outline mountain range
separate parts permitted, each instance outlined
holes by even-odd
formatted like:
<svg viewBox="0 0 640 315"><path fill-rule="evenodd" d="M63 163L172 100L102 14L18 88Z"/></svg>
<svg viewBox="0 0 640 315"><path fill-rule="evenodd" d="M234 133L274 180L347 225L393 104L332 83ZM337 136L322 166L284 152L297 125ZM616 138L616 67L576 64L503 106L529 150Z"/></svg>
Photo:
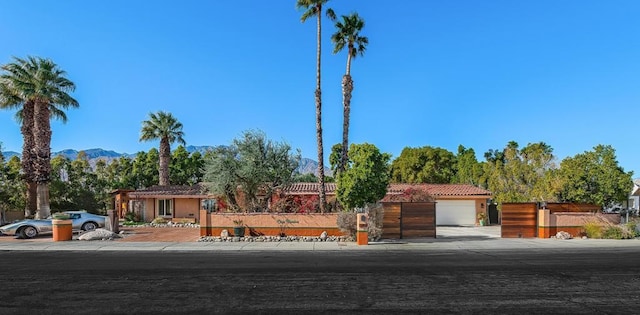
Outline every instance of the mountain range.
<svg viewBox="0 0 640 315"><path fill-rule="evenodd" d="M92 149L82 150L89 159L89 163L94 166L96 161L100 159L106 160L107 162L125 156L123 157L135 158L136 154L119 153L111 150L106 150L99 148L94 148ZM317 169L318 165L317 161L307 158L302 158L299 166L296 170L301 174L305 174L312 173L317 176ZM52 152L52 157L61 155L71 160L75 160L80 151L72 149L68 149L56 152ZM190 146L185 147L189 153L198 152L204 155L206 151L214 149L216 146ZM13 156L20 156L20 153L12 151L7 151L2 153L6 161ZM331 172L329 168L325 168L325 174L330 176Z"/></svg>

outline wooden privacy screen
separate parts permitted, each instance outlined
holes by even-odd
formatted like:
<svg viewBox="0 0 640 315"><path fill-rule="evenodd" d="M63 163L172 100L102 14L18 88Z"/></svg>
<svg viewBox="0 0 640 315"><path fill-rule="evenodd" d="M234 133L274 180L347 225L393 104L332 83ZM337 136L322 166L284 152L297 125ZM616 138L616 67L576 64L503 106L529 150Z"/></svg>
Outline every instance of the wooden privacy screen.
<svg viewBox="0 0 640 315"><path fill-rule="evenodd" d="M435 212L436 203L432 202L397 202L395 203L384 203L383 234L383 238L403 238L436 237Z"/></svg>
<svg viewBox="0 0 640 315"><path fill-rule="evenodd" d="M391 238L398 239L402 238L401 229L401 202L396 202L394 203L383 203L383 236L381 237L387 238Z"/></svg>
<svg viewBox="0 0 640 315"><path fill-rule="evenodd" d="M502 216L501 237L504 238L532 238L537 236L537 218L538 208L536 203L503 203L500 211Z"/></svg>
<svg viewBox="0 0 640 315"><path fill-rule="evenodd" d="M547 203L545 208L550 210L550 213L563 212L596 212L600 211L603 207L596 205L592 204L578 203Z"/></svg>

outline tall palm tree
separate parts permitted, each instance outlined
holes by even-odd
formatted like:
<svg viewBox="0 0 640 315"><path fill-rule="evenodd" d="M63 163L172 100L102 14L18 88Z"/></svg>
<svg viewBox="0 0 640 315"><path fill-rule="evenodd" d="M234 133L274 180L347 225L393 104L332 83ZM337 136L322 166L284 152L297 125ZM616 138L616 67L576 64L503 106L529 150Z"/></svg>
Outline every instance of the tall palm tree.
<svg viewBox="0 0 640 315"><path fill-rule="evenodd" d="M184 134L182 130L183 125L174 117L169 113L159 111L158 113L149 113L149 120L143 121L143 126L141 133L140 141L148 141L160 139L159 154L159 185L164 186L169 184L169 169L171 154L170 144L176 142L185 145L187 145L183 138Z"/></svg>
<svg viewBox="0 0 640 315"><path fill-rule="evenodd" d="M325 186L324 163L323 144L322 127L322 111L321 88L321 23L322 7L330 0L296 0L296 6L298 10L304 10L300 21L304 23L308 19L312 17L317 17L317 61L315 100L316 106L316 131L318 158L318 166L319 196L320 209L323 214L326 208L326 197ZM336 17L334 11L329 8L326 11L326 16L333 21Z"/></svg>
<svg viewBox="0 0 640 315"><path fill-rule="evenodd" d="M350 109L353 86L353 81L350 74L352 59L359 55L363 56L368 44L368 38L360 35L360 33L364 26L364 20L359 17L357 13L353 13L347 16L342 15L342 21L336 22L336 32L332 35L331 39L334 44L334 49L333 53L335 54L347 47L347 62L346 71L342 81L343 103L343 130L342 153L338 172L344 171L348 156L348 137L350 114Z"/></svg>
<svg viewBox="0 0 640 315"><path fill-rule="evenodd" d="M51 167L51 152L50 147L52 133L50 123L50 118L56 118L66 123L67 119L64 109L80 107L78 103L69 93L75 91L75 84L66 78L66 72L62 70L50 59L29 56L25 59L14 57L14 61L2 66L3 73L0 77L0 108L7 109L17 109L16 117L21 124L21 131L23 138L22 166L25 180L27 184L27 204L24 215L31 215L32 210L36 210L36 218L44 218L50 216L49 193L49 186Z"/></svg>

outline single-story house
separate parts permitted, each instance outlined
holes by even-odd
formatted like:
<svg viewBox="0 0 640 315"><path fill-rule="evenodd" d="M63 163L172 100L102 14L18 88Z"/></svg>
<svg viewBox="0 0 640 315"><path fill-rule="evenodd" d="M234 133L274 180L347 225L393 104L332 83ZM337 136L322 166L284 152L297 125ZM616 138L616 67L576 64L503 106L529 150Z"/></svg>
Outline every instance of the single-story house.
<svg viewBox="0 0 640 315"><path fill-rule="evenodd" d="M210 210L215 210L217 203L216 197L208 193L206 188L202 184L198 184L191 186L173 185L161 186L157 185L127 193L130 204L129 209L140 216L143 221L150 222L159 217L169 220L175 220L179 219L188 221L199 222L199 212L201 209Z"/></svg>
<svg viewBox="0 0 640 315"><path fill-rule="evenodd" d="M128 193L131 211L138 213L144 221L149 222L158 217L173 219L193 218L199 223L199 210L203 209L213 211L223 210L215 196L208 193L203 185L195 185L193 186L154 186ZM462 184L390 184L385 198L402 194L409 189L418 189L426 192L434 198L436 203L436 225L475 225L477 221L477 214L482 212L486 214L487 202L491 197L490 191L472 185ZM319 183L295 183L282 190L281 195L298 196L302 198L316 199L318 195ZM325 183L325 189L328 199L335 199L336 183Z"/></svg>
<svg viewBox="0 0 640 315"><path fill-rule="evenodd" d="M487 208L487 202L492 196L490 191L468 184L416 184L390 183L387 194L382 201L390 200L394 195L400 195L409 189L420 190L424 191L433 197L436 204L436 225L475 225L477 221L477 214L482 212L486 214ZM319 187L319 183L295 183L283 191L287 195L312 196L317 196ZM328 198L335 197L336 189L336 183L325 183L325 190Z"/></svg>

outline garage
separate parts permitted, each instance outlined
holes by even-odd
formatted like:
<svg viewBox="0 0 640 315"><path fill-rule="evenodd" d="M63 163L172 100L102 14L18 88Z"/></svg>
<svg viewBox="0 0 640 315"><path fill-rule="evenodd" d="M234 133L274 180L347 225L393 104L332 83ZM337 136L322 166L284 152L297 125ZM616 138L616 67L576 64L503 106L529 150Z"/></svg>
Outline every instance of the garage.
<svg viewBox="0 0 640 315"><path fill-rule="evenodd" d="M437 200L436 209L436 225L450 225L454 226L467 225L475 225L476 221L476 217L475 200Z"/></svg>

